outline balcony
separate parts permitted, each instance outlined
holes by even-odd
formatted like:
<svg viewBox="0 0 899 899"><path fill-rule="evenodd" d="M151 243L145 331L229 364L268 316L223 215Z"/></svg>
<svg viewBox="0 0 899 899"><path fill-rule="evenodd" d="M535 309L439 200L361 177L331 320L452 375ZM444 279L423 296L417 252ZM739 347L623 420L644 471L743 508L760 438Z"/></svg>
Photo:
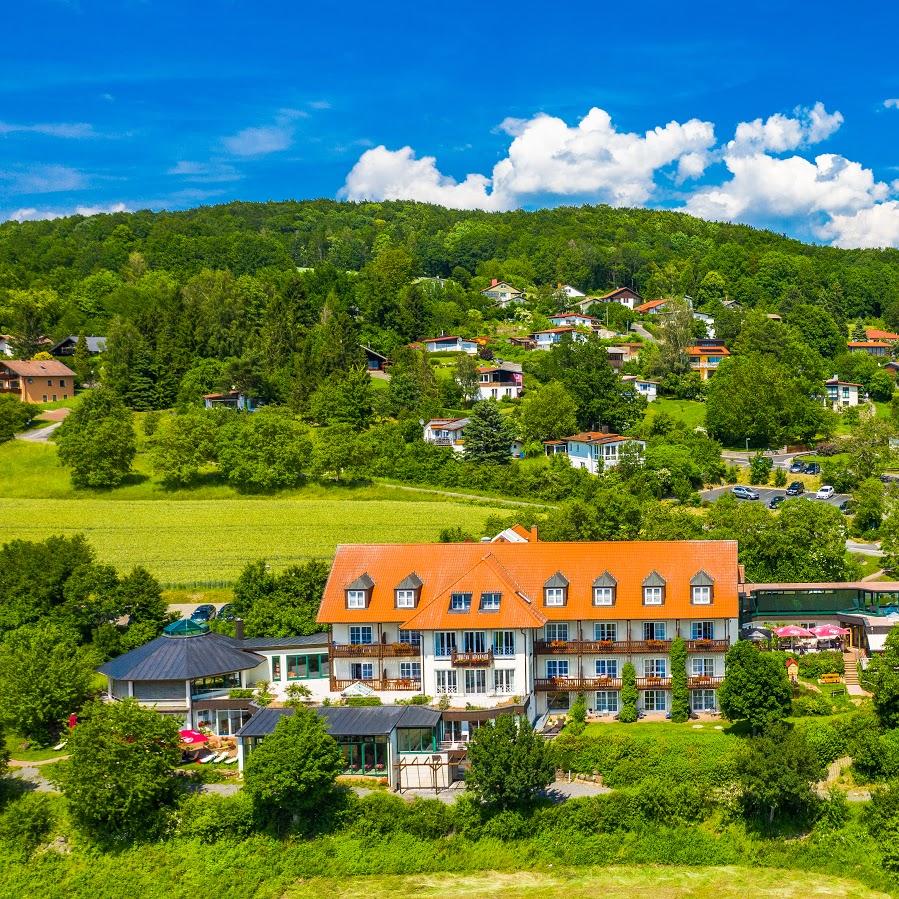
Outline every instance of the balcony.
<svg viewBox="0 0 899 899"><path fill-rule="evenodd" d="M539 692L579 692L593 690L616 690L621 688L622 684L621 678L601 677L552 677L548 678L537 678L535 682L535 689Z"/></svg>
<svg viewBox="0 0 899 899"><path fill-rule="evenodd" d="M702 688L713 689L719 688L725 678L717 676L692 676L688 678L688 687L692 689Z"/></svg>
<svg viewBox="0 0 899 899"><path fill-rule="evenodd" d="M649 654L670 652L672 640L620 640L616 641L558 640L551 641L537 640L534 645L537 654L547 655L620 654L645 653ZM727 652L731 641L725 640L686 640L686 645L688 653L719 652Z"/></svg>
<svg viewBox="0 0 899 899"><path fill-rule="evenodd" d="M661 677L651 676L649 677L640 677L636 678L636 685L638 690L657 689L671 689L671 677Z"/></svg>
<svg viewBox="0 0 899 899"><path fill-rule="evenodd" d="M354 684L361 683L376 691L415 691L420 692L422 687L421 679L409 678L338 679L331 677L330 682L330 691L335 692L341 692Z"/></svg>
<svg viewBox="0 0 899 899"><path fill-rule="evenodd" d="M329 653L332 658L373 658L396 657L417 657L420 653L419 647L406 643L339 644L331 643L329 647Z"/></svg>
<svg viewBox="0 0 899 899"><path fill-rule="evenodd" d="M730 646L730 641L726 639L720 640L704 639L700 640L687 640L687 651L690 653L716 652L727 652Z"/></svg>
<svg viewBox="0 0 899 899"><path fill-rule="evenodd" d="M452 651L450 659L453 667L472 668L488 667L493 664L494 658L492 648L482 652L462 652L455 650Z"/></svg>

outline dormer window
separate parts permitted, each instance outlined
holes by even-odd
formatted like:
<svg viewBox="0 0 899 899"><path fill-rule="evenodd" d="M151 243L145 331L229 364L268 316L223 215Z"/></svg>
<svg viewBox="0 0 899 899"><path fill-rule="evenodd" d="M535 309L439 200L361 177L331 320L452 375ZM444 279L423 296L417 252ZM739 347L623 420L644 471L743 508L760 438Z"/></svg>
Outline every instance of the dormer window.
<svg viewBox="0 0 899 899"><path fill-rule="evenodd" d="M594 606L614 606L616 598L617 580L607 571L593 581L593 602Z"/></svg>
<svg viewBox="0 0 899 899"><path fill-rule="evenodd" d="M643 601L644 605L660 605L664 604L665 588L666 582L657 572L653 571L643 582Z"/></svg>
<svg viewBox="0 0 899 899"><path fill-rule="evenodd" d="M481 594L480 611L499 611L501 600L501 592L486 592Z"/></svg>
<svg viewBox="0 0 899 899"><path fill-rule="evenodd" d="M547 580L544 586L544 604L548 607L561 607L566 605L567 601L567 591L569 583L566 577L559 572L557 572Z"/></svg>
<svg viewBox="0 0 899 899"><path fill-rule="evenodd" d="M691 580L691 603L699 605L708 605L712 603L714 581L705 571L701 570Z"/></svg>
<svg viewBox="0 0 899 899"><path fill-rule="evenodd" d="M395 586L395 607L399 609L414 609L417 605L418 599L423 581L413 572Z"/></svg>
<svg viewBox="0 0 899 899"><path fill-rule="evenodd" d="M470 611L472 595L471 593L451 593L450 611L455 612L465 612Z"/></svg>
<svg viewBox="0 0 899 899"><path fill-rule="evenodd" d="M367 573L363 574L350 583L345 586L346 606L349 609L367 609L372 591L375 583Z"/></svg>

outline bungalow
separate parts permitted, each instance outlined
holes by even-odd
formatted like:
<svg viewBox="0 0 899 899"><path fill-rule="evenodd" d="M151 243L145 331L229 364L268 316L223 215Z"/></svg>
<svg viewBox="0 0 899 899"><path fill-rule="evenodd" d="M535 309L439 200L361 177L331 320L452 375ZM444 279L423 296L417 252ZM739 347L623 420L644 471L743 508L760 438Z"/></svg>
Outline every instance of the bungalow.
<svg viewBox="0 0 899 899"><path fill-rule="evenodd" d="M875 328L865 328L865 336L868 341L895 343L899 340L899 334Z"/></svg>
<svg viewBox="0 0 899 899"><path fill-rule="evenodd" d="M49 351L52 355L56 356L69 357L75 354L78 339L78 335L69 335L54 345ZM89 355L97 355L105 351L106 347L106 338L98 336L85 336L85 341Z"/></svg>
<svg viewBox="0 0 899 899"><path fill-rule="evenodd" d="M389 364L389 359L385 356L365 345L361 345L361 348L364 352L366 356L366 367L369 372L377 371L384 372Z"/></svg>
<svg viewBox="0 0 899 899"><path fill-rule="evenodd" d="M624 287L620 287L600 296L587 296L576 305L585 312L593 303L618 303L632 310L637 306L644 302L643 298L635 291L630 288Z"/></svg>
<svg viewBox="0 0 899 899"><path fill-rule="evenodd" d="M536 349L536 341L535 341L529 337L509 337L509 343L513 346L515 346L530 350Z"/></svg>
<svg viewBox="0 0 899 899"><path fill-rule="evenodd" d="M646 446L646 442L615 434L593 431L587 431L565 438L561 441L544 441L546 455L553 455L562 452L567 454L572 467L586 469L593 474L601 473L604 469L616 466L620 458L620 451L623 446L630 444L636 445L642 455ZM566 446L563 450L558 448L561 442Z"/></svg>
<svg viewBox="0 0 899 899"><path fill-rule="evenodd" d="M635 375L621 375L621 381L632 385L638 393L644 396L649 403L657 399L658 381L645 379Z"/></svg>
<svg viewBox="0 0 899 899"><path fill-rule="evenodd" d="M254 412L260 405L256 399L238 390L233 390L225 392L210 393L203 396L205 409L222 408L227 408L239 411Z"/></svg>
<svg viewBox="0 0 899 899"><path fill-rule="evenodd" d="M860 393L862 385L850 382L843 382L835 376L825 381L826 397L826 403L836 411L851 406L858 406Z"/></svg>
<svg viewBox="0 0 899 899"><path fill-rule="evenodd" d="M496 360L495 364L479 367L479 399L500 399L504 397L517 398L523 394L523 377L521 364Z"/></svg>
<svg viewBox="0 0 899 899"><path fill-rule="evenodd" d="M43 360L21 361L9 360L0 363L0 392L18 393L21 401L29 403L45 403L68 399L74 396L75 373L64 364L56 360Z"/></svg>
<svg viewBox="0 0 899 899"><path fill-rule="evenodd" d="M481 294L494 302L502 308L506 308L513 303L521 303L525 301L525 296L523 291L519 290L507 282L493 278L489 287L482 290Z"/></svg>
<svg viewBox="0 0 899 899"><path fill-rule="evenodd" d="M434 419L429 421L424 425L423 438L425 442L440 446L449 446L455 451L464 452L464 430L470 419L466 418L444 419Z"/></svg>
<svg viewBox="0 0 899 899"><path fill-rule="evenodd" d="M442 337L424 339L420 342L424 347L427 352L461 352L470 355L477 355L479 346L477 341L456 336L440 336Z"/></svg>
<svg viewBox="0 0 899 899"><path fill-rule="evenodd" d="M562 326L543 330L535 332L530 335L531 339L535 341L536 349L548 350L565 339L569 339L573 341L584 342L587 340L587 335L573 327L569 326Z"/></svg>
<svg viewBox="0 0 899 899"><path fill-rule="evenodd" d="M696 345L689 347L686 351L691 369L699 374L701 380L706 381L714 374L723 359L731 355L723 342L711 341L702 341Z"/></svg>
<svg viewBox="0 0 899 899"><path fill-rule="evenodd" d="M876 357L890 356L892 349L891 344L883 341L867 340L863 341L851 341L847 343L847 348L849 352L863 352Z"/></svg>
<svg viewBox="0 0 899 899"><path fill-rule="evenodd" d="M665 299L656 299L654 300L646 301L635 308L635 312L642 314L657 314L665 311L668 301Z"/></svg>

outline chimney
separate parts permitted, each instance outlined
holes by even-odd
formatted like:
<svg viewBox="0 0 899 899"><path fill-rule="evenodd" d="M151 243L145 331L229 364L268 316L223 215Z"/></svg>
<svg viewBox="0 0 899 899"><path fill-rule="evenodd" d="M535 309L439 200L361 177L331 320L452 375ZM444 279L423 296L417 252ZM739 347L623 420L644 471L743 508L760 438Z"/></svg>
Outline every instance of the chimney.
<svg viewBox="0 0 899 899"><path fill-rule="evenodd" d="M495 287L499 283L497 278L492 278L491 281L491 287Z"/></svg>
<svg viewBox="0 0 899 899"><path fill-rule="evenodd" d="M530 530L532 538L531 542L539 542L538 533L538 528L535 524Z"/></svg>
<svg viewBox="0 0 899 899"><path fill-rule="evenodd" d="M234 623L235 631L234 635L237 640L244 640L244 623L241 618L237 618Z"/></svg>

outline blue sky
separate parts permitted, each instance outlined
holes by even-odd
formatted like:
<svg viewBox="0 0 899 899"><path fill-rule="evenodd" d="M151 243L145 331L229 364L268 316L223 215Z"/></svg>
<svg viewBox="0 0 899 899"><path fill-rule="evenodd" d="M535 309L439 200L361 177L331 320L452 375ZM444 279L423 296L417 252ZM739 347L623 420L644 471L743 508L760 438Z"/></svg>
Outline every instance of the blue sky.
<svg viewBox="0 0 899 899"><path fill-rule="evenodd" d="M4 8L4 46L0 61L0 220L124 208L184 208L203 203L312 197L411 198L488 210L588 202L687 209L703 216L767 226L807 239L846 246L899 245L899 68L890 62L899 9L888 3L662 3L404 3L169 2L33 0Z"/></svg>

